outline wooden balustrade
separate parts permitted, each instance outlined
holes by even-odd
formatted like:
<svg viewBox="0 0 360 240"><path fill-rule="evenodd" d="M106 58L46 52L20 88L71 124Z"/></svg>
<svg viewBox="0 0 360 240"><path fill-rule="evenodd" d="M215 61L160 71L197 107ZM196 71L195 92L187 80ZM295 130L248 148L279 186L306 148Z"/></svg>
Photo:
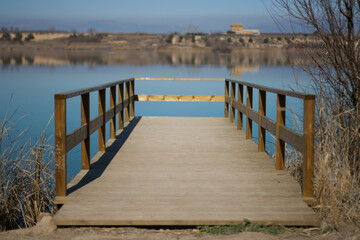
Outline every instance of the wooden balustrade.
<svg viewBox="0 0 360 240"><path fill-rule="evenodd" d="M229 117L232 123L234 120L234 114L231 109L230 116L229 115L229 104L232 108L237 110L238 119L237 128L242 130L242 115L246 114L246 139L252 139L252 120L258 124L258 150L261 152L265 151L265 130L276 136L276 169L280 170L284 170L285 150L285 143L290 145L303 154L303 197L310 200L313 196L314 153L314 132L315 110L315 95L277 89L235 80L225 79L225 117ZM292 97L302 99L304 102L303 125L303 134L298 133L285 126L286 97ZM266 93L269 92L277 94L276 123L266 116ZM259 108L258 112L253 109L253 89L259 89L259 98L258 102ZM243 93L244 85L246 88L246 104L243 103ZM233 96L237 85L238 91L238 101ZM229 96L229 91L232 94Z"/></svg>
<svg viewBox="0 0 360 240"><path fill-rule="evenodd" d="M116 135L116 114L118 114L118 130L123 129L125 124L129 122L135 114L135 106L134 101L173 101L196 102L225 102L225 117L229 117L234 124L237 113L237 129L242 130L243 113L246 117L246 139L252 139L252 121L258 123L259 129L259 137L258 150L261 152L265 151L265 131L269 132L276 136L276 169L284 169L285 143L289 144L303 153L303 191L304 197L311 198L313 194L313 184L314 138L314 117L315 95L307 94L271 88L235 80L224 79L166 78L132 78L102 85L55 94L55 139L56 197L66 196L67 186L66 181L67 177L66 168L67 163L66 156L69 151L81 142L81 163L82 169L90 169L90 135L97 130L99 131L98 151L105 151L106 138L105 140L106 124L110 120L110 139L114 139ZM225 95L135 95L135 80L186 81L225 81ZM304 134L299 134L285 126L285 101L288 96L304 99ZM66 100L81 95L81 126L70 133L66 133ZM277 93L277 118L276 122L266 116L266 92ZM98 115L90 121L90 93L98 91ZM259 89L259 112L253 110L253 88ZM106 88L110 88L110 109L106 110ZM246 89L246 104L243 103L244 95L244 85ZM236 98L236 85L238 90L237 99Z"/></svg>
<svg viewBox="0 0 360 240"><path fill-rule="evenodd" d="M124 127L123 116L123 109L126 108L127 112L126 118L128 123L134 112L134 103L135 99L134 92L134 78L123 80L88 88L81 89L55 94L55 160L56 194L57 197L67 196L67 173L66 169L67 165L67 153L77 145L81 143L81 165L82 169L90 169L90 135L98 129L99 135L98 147L99 151L105 151L105 147L106 141L105 137L106 129L106 123L110 120L110 138L114 140L116 133L116 114L120 113L118 126L120 130ZM66 99L81 96L81 126L69 133L66 133ZM90 120L90 93L98 91L98 115L94 119ZM106 88L110 88L110 109L106 110ZM116 102L116 88L118 88L118 102ZM124 99L124 83L126 86L126 95Z"/></svg>

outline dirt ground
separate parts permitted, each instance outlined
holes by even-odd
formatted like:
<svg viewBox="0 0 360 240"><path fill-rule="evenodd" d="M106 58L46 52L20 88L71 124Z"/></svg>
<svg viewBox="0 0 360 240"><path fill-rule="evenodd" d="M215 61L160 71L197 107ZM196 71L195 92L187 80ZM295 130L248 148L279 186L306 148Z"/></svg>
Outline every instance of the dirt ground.
<svg viewBox="0 0 360 240"><path fill-rule="evenodd" d="M81 240L114 239L139 240L143 239L152 240L163 240L167 239L176 240L213 240L218 239L231 240L240 239L238 240L249 239L259 240L264 239L270 240L283 239L305 240L306 239L318 240L316 239L337 240L343 239L350 240L360 240L360 232L349 231L345 229L338 231L334 231L330 233L321 234L319 228L307 228L303 229L297 228L288 228L286 233L275 235L253 232L245 232L237 234L227 235L213 235L202 233L198 229L184 228L181 229L177 228L170 229L164 228L139 228L127 227L105 228L86 227L78 228L57 228L52 224L50 215L45 215L35 227L26 229L8 231L4 232L0 232L0 239L3 240L36 239L61 239L68 240L72 239Z"/></svg>

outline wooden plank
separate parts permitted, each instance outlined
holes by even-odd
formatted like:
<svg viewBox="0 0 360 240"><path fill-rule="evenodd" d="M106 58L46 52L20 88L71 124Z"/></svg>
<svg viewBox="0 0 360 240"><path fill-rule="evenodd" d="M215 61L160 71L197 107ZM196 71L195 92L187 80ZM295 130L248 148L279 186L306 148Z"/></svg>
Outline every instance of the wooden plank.
<svg viewBox="0 0 360 240"><path fill-rule="evenodd" d="M285 143L280 137L280 126L285 126L285 121L286 103L286 99L285 95L277 94L277 111L276 132L276 169L281 170L283 170L285 166L284 162L285 158Z"/></svg>
<svg viewBox="0 0 360 240"><path fill-rule="evenodd" d="M243 104L243 86L242 84L238 84L238 98L237 119L238 117L237 128L238 130L242 130L243 122L243 114L245 112L240 110L241 106L243 106L244 108L242 109L246 109L245 106Z"/></svg>
<svg viewBox="0 0 360 240"><path fill-rule="evenodd" d="M235 97L235 91L236 87L235 83L231 83L231 105L230 118L230 122L233 123L235 122L235 106L234 108L233 103L236 104Z"/></svg>
<svg viewBox="0 0 360 240"><path fill-rule="evenodd" d="M157 101L184 102L224 102L224 96L220 95L146 95L140 94L142 95L135 95L138 99L138 101Z"/></svg>
<svg viewBox="0 0 360 240"><path fill-rule="evenodd" d="M134 117L135 113L134 94L135 96L135 82L134 80L130 82L130 116L131 118Z"/></svg>
<svg viewBox="0 0 360 240"><path fill-rule="evenodd" d="M110 139L115 139L116 135L116 107L115 109L116 103L116 85L110 88L110 111L113 111L112 117L110 120Z"/></svg>
<svg viewBox="0 0 360 240"><path fill-rule="evenodd" d="M229 88L230 82L229 82L225 80L225 102L224 113L224 117L228 118L229 116L229 105L230 101L229 92Z"/></svg>
<svg viewBox="0 0 360 240"><path fill-rule="evenodd" d="M91 94L88 93L81 95L81 124L82 126L86 126L86 134L85 138L81 142L81 163L82 169L90 169L90 130L89 132L90 124L90 95Z"/></svg>
<svg viewBox="0 0 360 240"><path fill-rule="evenodd" d="M124 98L124 85L122 82L118 87L118 101L119 103L116 108L116 112L119 113L118 118L118 129L120 130L124 128L124 112L123 110L125 107L123 102Z"/></svg>
<svg viewBox="0 0 360 240"><path fill-rule="evenodd" d="M299 151L302 152L303 152L303 147L304 139L302 135L297 133L294 131L284 126L280 126L279 133L279 135L280 139L289 144Z"/></svg>
<svg viewBox="0 0 360 240"><path fill-rule="evenodd" d="M70 98L78 96L84 94L101 90L115 86L122 83L129 82L133 80L133 78L129 78L131 79L126 79L112 82L104 84L101 84L93 87L77 89L61 93L58 93L65 96L65 98Z"/></svg>
<svg viewBox="0 0 360 240"><path fill-rule="evenodd" d="M106 106L106 93L105 89L103 89L98 91L98 114L103 116L102 120L102 124L100 128L98 130L98 151L105 151L105 146L106 140L105 142L106 137L105 133L106 125L106 116L105 112Z"/></svg>
<svg viewBox="0 0 360 240"><path fill-rule="evenodd" d="M246 105L245 105L241 103L239 105L239 109L242 114L246 114Z"/></svg>
<svg viewBox="0 0 360 240"><path fill-rule="evenodd" d="M103 124L104 120L104 115L102 114L100 115L99 115L90 121L90 126L89 131L90 135L100 128Z"/></svg>
<svg viewBox="0 0 360 240"><path fill-rule="evenodd" d="M222 81L226 80L223 78L156 78L142 77L138 77L140 78L135 78L135 80L148 80L155 81L153 80L160 81Z"/></svg>
<svg viewBox="0 0 360 240"><path fill-rule="evenodd" d="M61 226L92 225L96 226L133 225L172 225L235 224L247 219L258 223L306 226L311 225L319 226L319 220L314 213L303 201L299 184L283 171L275 170L275 164L271 157L263 152L259 152L255 142L244 140L245 133L239 131L225 118L149 117L142 117L123 145L102 173L95 169L80 173L77 182L85 183L90 176L91 181L69 195L64 205L54 217L55 224Z"/></svg>
<svg viewBox="0 0 360 240"><path fill-rule="evenodd" d="M130 121L130 115L131 109L129 108L131 108L130 104L131 106L130 95L131 97L130 90L130 82L126 82L125 85L125 103L124 101L125 109L125 123L131 122Z"/></svg>
<svg viewBox="0 0 360 240"><path fill-rule="evenodd" d="M252 109L253 105L253 88L248 86L247 87L247 92L246 109L246 139L252 139L252 118L251 120L249 114L251 114L249 110Z"/></svg>
<svg viewBox="0 0 360 240"><path fill-rule="evenodd" d="M274 135L276 135L276 122L265 116L262 116L261 121L261 126Z"/></svg>
<svg viewBox="0 0 360 240"><path fill-rule="evenodd" d="M257 113L254 109L249 108L248 111L248 117L250 120L255 122L258 123L259 117L258 111Z"/></svg>
<svg viewBox="0 0 360 240"><path fill-rule="evenodd" d="M74 130L68 134L67 133L66 140L66 148L67 152L79 144L87 138L88 128L88 126L86 125L82 125L82 126Z"/></svg>
<svg viewBox="0 0 360 240"><path fill-rule="evenodd" d="M66 196L66 191L67 171L66 173L67 165L67 159L66 152L67 154L66 141L66 97L61 94L57 94L54 96L55 108L55 150L56 148L55 155L55 184L56 196Z"/></svg>
<svg viewBox="0 0 360 240"><path fill-rule="evenodd" d="M262 116L265 116L266 114L266 92L267 91L259 90L259 102L258 121L258 151L261 152L265 152L266 136L265 132L265 128L262 127Z"/></svg>
<svg viewBox="0 0 360 240"><path fill-rule="evenodd" d="M299 92L291 91L287 90L279 89L268 87L261 85L256 84L242 81L236 80L226 79L227 81L244 85L245 86L246 86L260 90L273 93L282 95L289 96L302 99L315 99L315 95L314 94L310 94Z"/></svg>
<svg viewBox="0 0 360 240"><path fill-rule="evenodd" d="M115 108L115 114L119 113L119 112L123 111L123 103L118 103Z"/></svg>
<svg viewBox="0 0 360 240"><path fill-rule="evenodd" d="M304 197L309 198L313 197L313 189L314 167L314 150L315 118L315 99L304 99L304 123L303 127L304 131L303 144L303 193Z"/></svg>
<svg viewBox="0 0 360 240"><path fill-rule="evenodd" d="M115 117L115 109L113 108L108 109L105 113L105 123L109 121L110 120Z"/></svg>

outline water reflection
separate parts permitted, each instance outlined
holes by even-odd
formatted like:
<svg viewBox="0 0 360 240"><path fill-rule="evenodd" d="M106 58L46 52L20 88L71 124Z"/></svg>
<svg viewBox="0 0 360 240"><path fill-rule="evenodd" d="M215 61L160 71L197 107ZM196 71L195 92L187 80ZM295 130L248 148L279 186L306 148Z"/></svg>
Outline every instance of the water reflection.
<svg viewBox="0 0 360 240"><path fill-rule="evenodd" d="M74 66L81 65L85 65L91 68L100 65L133 65L137 66L154 65L165 65L178 66L182 65L189 66L226 66L230 71L232 76L241 76L243 72L249 72L247 71L258 72L261 66L289 66L295 63L292 59L299 59L299 52L292 50L270 49L272 50L246 50L229 54L215 54L211 52L163 51L121 51L116 52L108 51L68 51L64 50L60 51L9 51L0 53L0 64L3 70L14 67L25 66L48 66L52 68L56 66L72 65Z"/></svg>

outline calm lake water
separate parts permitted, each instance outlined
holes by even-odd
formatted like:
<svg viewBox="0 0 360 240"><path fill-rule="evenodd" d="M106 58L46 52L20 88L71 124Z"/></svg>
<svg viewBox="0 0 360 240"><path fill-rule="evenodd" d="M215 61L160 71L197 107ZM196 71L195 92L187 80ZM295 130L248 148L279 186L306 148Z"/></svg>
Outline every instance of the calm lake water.
<svg viewBox="0 0 360 240"><path fill-rule="evenodd" d="M116 53L106 52L66 52L62 51L44 52L0 52L0 116L2 120L8 106L11 113L15 112L12 121L16 123L18 131L30 127L27 133L32 138L39 136L43 128L51 118L54 110L54 94L64 91L87 87L118 80L134 77L165 77L198 78L227 78L236 79L282 89L298 89L295 79L295 74L301 86L306 88L310 78L298 68L292 68L292 59L299 54L294 52L279 50L255 50L227 55L208 53L174 52L151 52L141 51ZM223 117L224 103L175 103L153 102L135 102L135 116L208 116ZM135 81L135 94L168 94L191 95L224 95L224 82L200 82L150 81ZM80 126L80 98L68 99L67 114L68 132ZM80 145L68 153L68 177L74 176L80 170ZM275 110L276 102L274 94L267 94L267 115L275 120ZM293 109L297 114L302 115L301 101L289 99L286 106ZM92 93L90 97L91 105L91 119L97 115L97 93ZM91 136L92 147L91 156L97 152L97 132ZM53 120L46 132L53 143ZM288 110L287 115L287 126L293 125L292 116ZM254 90L254 108L257 109L257 91ZM257 131L257 126L254 122L254 136L256 141ZM269 143L266 147L270 148L272 137L266 136ZM109 134L107 130L107 139Z"/></svg>

